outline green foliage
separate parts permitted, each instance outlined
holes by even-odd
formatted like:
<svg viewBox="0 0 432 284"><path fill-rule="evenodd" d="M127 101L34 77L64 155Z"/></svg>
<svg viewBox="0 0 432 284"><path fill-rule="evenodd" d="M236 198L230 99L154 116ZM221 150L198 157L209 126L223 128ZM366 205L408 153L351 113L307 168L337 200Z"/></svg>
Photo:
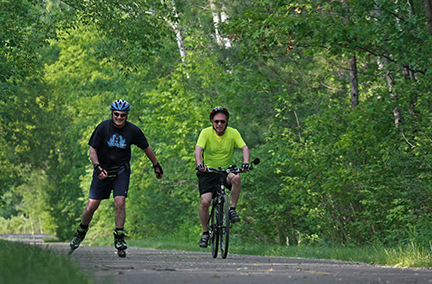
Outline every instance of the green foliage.
<svg viewBox="0 0 432 284"><path fill-rule="evenodd" d="M72 263L67 258L58 256L52 251L38 246L8 241L0 240L0 279L1 283L21 284L34 283L86 283L90 284L95 282L92 279L80 273L78 267Z"/></svg>
<svg viewBox="0 0 432 284"><path fill-rule="evenodd" d="M95 26L98 34L105 39L104 42L97 43L102 47L98 50L98 56L102 58L111 58L119 61L125 64L123 71L126 72L135 71L138 66L145 65L150 57L159 49L163 47L165 41L173 40L174 36L169 30L166 21L176 22L173 16L173 9L167 5L164 1L141 0L137 1L93 1L67 0L59 5L60 9L65 10L72 10L76 17L65 17L60 14L61 26L68 30L70 27L77 28L83 23L86 25Z"/></svg>
<svg viewBox="0 0 432 284"><path fill-rule="evenodd" d="M204 8L208 2L112 1L52 1L42 6L23 1L1 3L1 36L6 39L0 47L6 60L0 60L1 114L0 156L2 205L0 212L5 227L20 220L41 220L43 228L63 240L70 239L87 199L92 167L88 163L88 140L96 125L110 116L108 107L114 99L123 98L131 103L132 109L128 119L143 130L165 171L163 180L156 179L150 162L140 149L133 148L131 185L127 202L127 230L132 238L141 238L175 234L186 241L195 239L201 231L198 214L199 200L193 153L200 130L209 125L208 112L219 104L227 107L231 114L230 125L240 130L253 155L263 161L252 172L242 175L243 190L238 207L243 222L233 229L240 240L257 243L340 245L360 245L381 244L395 246L417 243L422 247L428 247L432 232L429 227L431 212L430 188L431 118L430 81L431 35L423 9L386 1L349 1L349 7L340 2L314 1L236 1L226 6L230 19L218 25L220 36L231 39L232 47L227 48L216 43L212 11ZM112 199L102 203L92 222L88 238L111 237L114 221ZM355 55L357 61L360 104L352 111L350 100L351 79L348 61ZM175 31L180 32L187 55L180 59ZM395 110L400 111L402 123L395 126ZM236 164L241 158L241 153L236 153Z"/></svg>

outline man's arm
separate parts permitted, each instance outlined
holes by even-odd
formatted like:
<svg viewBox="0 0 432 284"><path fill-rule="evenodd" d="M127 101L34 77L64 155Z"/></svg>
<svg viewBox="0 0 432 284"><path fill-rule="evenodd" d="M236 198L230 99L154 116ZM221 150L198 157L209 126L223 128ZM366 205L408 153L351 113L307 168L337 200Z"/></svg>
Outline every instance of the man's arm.
<svg viewBox="0 0 432 284"><path fill-rule="evenodd" d="M97 150L94 148L90 146L89 153L90 159L93 165L99 164L97 153Z"/></svg>
<svg viewBox="0 0 432 284"><path fill-rule="evenodd" d="M89 153L90 159L93 165L99 165L99 162L97 153L97 149L94 148L90 146ZM98 166L100 173L98 176L99 179L105 179L107 175L107 173L102 167Z"/></svg>
<svg viewBox="0 0 432 284"><path fill-rule="evenodd" d="M157 178L160 179L162 178L163 173L162 169L159 164L157 160L156 156L150 146L147 147L147 148L143 150L152 163L154 168L155 168L155 173Z"/></svg>
<svg viewBox="0 0 432 284"><path fill-rule="evenodd" d="M198 146L196 146L194 155L195 157L196 165L198 166L203 164L202 161L202 154L204 149L202 147ZM198 170L203 172L206 171L206 167L198 167Z"/></svg>
<svg viewBox="0 0 432 284"><path fill-rule="evenodd" d="M249 164L250 156L250 151L246 144L245 146L242 147L241 150L243 153L243 158L244 162L242 163L247 164Z"/></svg>
<svg viewBox="0 0 432 284"><path fill-rule="evenodd" d="M195 154L195 160L197 165L202 164L202 153L204 149L202 147L198 146L196 146L194 156Z"/></svg>

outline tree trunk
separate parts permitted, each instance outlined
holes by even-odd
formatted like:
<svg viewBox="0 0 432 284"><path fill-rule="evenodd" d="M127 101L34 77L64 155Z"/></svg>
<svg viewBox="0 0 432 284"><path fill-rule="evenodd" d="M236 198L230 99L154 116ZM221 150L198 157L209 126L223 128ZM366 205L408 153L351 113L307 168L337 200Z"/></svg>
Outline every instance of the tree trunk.
<svg viewBox="0 0 432 284"><path fill-rule="evenodd" d="M349 59L350 73L350 82L351 92L350 90L351 98L351 109L353 110L358 106L359 102L358 78L357 64L355 55L354 55ZM347 0L341 0L345 7L345 12L343 17L344 21L344 22L347 26L349 23L349 11L349 4Z"/></svg>
<svg viewBox="0 0 432 284"><path fill-rule="evenodd" d="M388 70L385 74L390 94L390 97L395 100L396 104L398 100L398 95L396 91L395 89L394 91L395 82L393 74L389 71ZM394 120L395 126L397 127L402 123L401 112L400 112L398 107L396 106L397 107L393 110ZM383 55L379 60L379 69L382 69L387 68L386 65L390 64L390 60L388 59L388 55ZM380 9L377 5L375 8L375 12L377 19L379 19L381 15Z"/></svg>
<svg viewBox="0 0 432 284"><path fill-rule="evenodd" d="M432 31L432 7L431 0L423 0L424 7L425 13L425 14L430 31Z"/></svg>
<svg viewBox="0 0 432 284"><path fill-rule="evenodd" d="M350 75L351 95L351 105L353 111L357 106L359 102L358 80L357 69L356 56L354 54L349 61L350 67Z"/></svg>
<svg viewBox="0 0 432 284"><path fill-rule="evenodd" d="M172 28L174 31L176 35L176 38L180 54L183 61L186 56L186 54L182 38L181 33L181 31L178 23L173 23L172 21L165 19ZM177 18L179 17L176 9L175 3L176 2L172 1L172 12L175 18Z"/></svg>
<svg viewBox="0 0 432 284"><path fill-rule="evenodd" d="M393 111L395 122L396 127L397 127L402 123L401 114L397 106Z"/></svg>
<svg viewBox="0 0 432 284"><path fill-rule="evenodd" d="M228 15L226 11L226 6L225 8L224 4L219 5L216 0L210 0L210 5L212 12L213 17L213 21L215 28L215 33L216 41L220 46L224 45L227 49L231 47L231 42L229 38L223 38L219 33L218 27L221 22L223 23L224 22L228 19Z"/></svg>

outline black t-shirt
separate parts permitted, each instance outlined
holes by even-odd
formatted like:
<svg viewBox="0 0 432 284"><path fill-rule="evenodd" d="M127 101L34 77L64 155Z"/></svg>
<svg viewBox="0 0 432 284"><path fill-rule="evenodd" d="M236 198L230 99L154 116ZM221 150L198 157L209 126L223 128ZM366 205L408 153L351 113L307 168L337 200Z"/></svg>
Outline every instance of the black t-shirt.
<svg viewBox="0 0 432 284"><path fill-rule="evenodd" d="M135 125L127 121L124 127L118 128L114 126L112 119L101 122L95 129L89 141L89 145L97 150L98 160L102 167L111 168L109 167L121 166L129 162L131 158L131 145L134 144L144 150L149 147L148 141L141 130Z"/></svg>

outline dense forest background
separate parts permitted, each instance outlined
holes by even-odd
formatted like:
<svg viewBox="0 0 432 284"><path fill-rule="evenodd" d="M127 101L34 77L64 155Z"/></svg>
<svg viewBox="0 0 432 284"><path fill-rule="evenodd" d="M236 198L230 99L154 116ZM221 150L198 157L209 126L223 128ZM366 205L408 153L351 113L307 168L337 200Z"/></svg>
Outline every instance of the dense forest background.
<svg viewBox="0 0 432 284"><path fill-rule="evenodd" d="M127 206L127 229L131 238L144 238L170 234L186 240L196 240L200 233L198 212L199 198L193 153L199 131L210 125L208 115L213 106L224 105L231 113L230 124L241 132L252 153L263 161L251 172L243 175L243 190L238 208L242 221L235 229L236 236L250 242L263 242L290 245L316 244L355 245L381 244L395 246L411 243L427 246L432 238L431 220L432 196L432 133L431 60L432 6L430 0L391 1L387 0L287 1L251 0L241 1L63 0L0 0L0 180L1 184L0 233L39 232L55 234L61 240L69 240L79 222L82 210L87 200L92 168L88 155L88 140L96 125L110 116L109 105L117 98L126 99L132 106L129 120L143 130L164 169L164 179L156 180L151 164L140 149L133 149L131 186ZM92 223L89 238L109 237L114 228L112 200L103 202ZM241 152L237 152L236 163L241 164Z"/></svg>

